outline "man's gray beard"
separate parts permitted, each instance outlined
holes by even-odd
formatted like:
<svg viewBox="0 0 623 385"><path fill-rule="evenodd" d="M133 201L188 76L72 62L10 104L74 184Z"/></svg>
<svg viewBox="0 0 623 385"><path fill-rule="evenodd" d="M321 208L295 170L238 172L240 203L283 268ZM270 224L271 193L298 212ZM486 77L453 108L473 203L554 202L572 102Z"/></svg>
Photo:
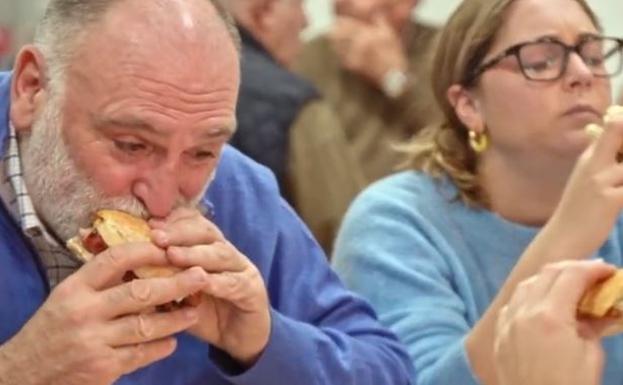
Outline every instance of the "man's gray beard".
<svg viewBox="0 0 623 385"><path fill-rule="evenodd" d="M48 101L40 117L34 122L30 133L20 136L20 155L24 177L29 194L38 216L52 232L64 242L78 234L78 230L89 226L94 212L100 209L115 209L124 211L139 217L148 218L148 211L142 202L133 196L121 197L107 197L100 193L88 177L77 167L69 155L68 148L61 133L62 116L56 98L52 97ZM196 207L200 201L214 176L213 174L200 194L190 201L181 199L176 203L176 207L183 206Z"/></svg>

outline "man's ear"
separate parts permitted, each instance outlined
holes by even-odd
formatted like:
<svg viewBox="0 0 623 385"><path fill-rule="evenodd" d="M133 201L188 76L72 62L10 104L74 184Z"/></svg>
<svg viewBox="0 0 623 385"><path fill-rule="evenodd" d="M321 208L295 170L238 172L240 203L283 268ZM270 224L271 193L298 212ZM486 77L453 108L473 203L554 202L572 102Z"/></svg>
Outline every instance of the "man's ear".
<svg viewBox="0 0 623 385"><path fill-rule="evenodd" d="M29 131L43 105L47 81L45 63L42 55L36 47L29 45L21 49L16 58L13 74L11 89L11 96L10 119L17 132Z"/></svg>
<svg viewBox="0 0 623 385"><path fill-rule="evenodd" d="M454 84L448 89L447 94L448 101L453 106L457 116L466 127L478 133L483 133L485 128L484 117L480 107L480 103L473 92L458 84Z"/></svg>
<svg viewBox="0 0 623 385"><path fill-rule="evenodd" d="M254 32L263 36L265 34L270 32L272 20L271 14L276 0L251 0L252 4L250 6L250 15L251 21L254 27Z"/></svg>

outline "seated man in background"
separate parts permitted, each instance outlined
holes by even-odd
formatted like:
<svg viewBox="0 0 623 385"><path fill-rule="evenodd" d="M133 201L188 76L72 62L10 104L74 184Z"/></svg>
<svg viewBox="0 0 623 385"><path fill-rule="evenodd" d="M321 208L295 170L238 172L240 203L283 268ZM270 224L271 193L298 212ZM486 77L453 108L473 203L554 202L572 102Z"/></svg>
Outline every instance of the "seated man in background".
<svg viewBox="0 0 623 385"><path fill-rule="evenodd" d="M300 35L307 23L302 0L228 0L227 4L233 14L242 36L242 73L241 86L236 115L238 128L231 141L232 145L255 160L271 169L276 176L283 194L299 213L310 228L321 245L328 251L341 218L352 198L364 185L363 175L359 172L354 156L347 148L343 130L339 128L339 121L333 110L319 95L312 84L292 72L290 68L300 52L301 44Z"/></svg>
<svg viewBox="0 0 623 385"><path fill-rule="evenodd" d="M436 29L414 22L412 14L418 0L335 0L335 9L337 17L333 30L328 34L315 39L305 46L296 67L297 71L313 83L338 114L341 125L358 162L368 183L391 173L401 158L392 148L392 144L400 143L436 117L430 84L428 56L432 47Z"/></svg>
<svg viewBox="0 0 623 385"><path fill-rule="evenodd" d="M0 170L0 385L78 384L125 385L325 384L348 385L407 384L412 371L406 354L394 336L379 326L369 306L346 290L327 265L326 258L298 218L280 198L274 179L267 171L225 144L234 130L239 78L238 36L233 24L216 0L145 1L141 0L51 0L33 45L20 50L12 74L0 74L0 139L2 151ZM62 245L89 224L93 211L104 208L122 210L150 220L152 241L110 247L82 266ZM125 272L147 265L174 265L181 271L167 278L123 280ZM164 313L150 311L156 306L202 291L201 304Z"/></svg>
<svg viewBox="0 0 623 385"><path fill-rule="evenodd" d="M344 139L335 145L341 147L341 152L355 159L348 165L351 175L356 175L361 180L359 189L353 194L352 188L338 191L345 205L336 209L334 222L339 224L347 206L357 193L370 183L393 172L402 159L393 146L403 142L424 126L432 122L436 116L429 79L428 56L434 42L436 29L413 21L413 10L418 0L335 0L336 21L333 31L306 44L296 66L296 71L314 84L326 102L330 104L338 119L331 127L334 136L339 136ZM310 137L301 135L292 138L292 156L297 157L298 152L304 153L309 163L322 156L321 148L306 148L304 142ZM310 197L318 195L319 185L306 187L305 194ZM314 222L314 210L302 217ZM328 238L333 239L338 228L330 228ZM306 122L301 119L300 126L314 125L312 121ZM336 183L326 177L323 183Z"/></svg>

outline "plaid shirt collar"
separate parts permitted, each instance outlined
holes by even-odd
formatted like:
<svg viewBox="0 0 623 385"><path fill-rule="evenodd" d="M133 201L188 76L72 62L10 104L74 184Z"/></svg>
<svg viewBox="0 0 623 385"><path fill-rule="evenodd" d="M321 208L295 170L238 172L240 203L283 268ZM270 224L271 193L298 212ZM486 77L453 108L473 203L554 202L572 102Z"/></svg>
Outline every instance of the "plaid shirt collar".
<svg viewBox="0 0 623 385"><path fill-rule="evenodd" d="M52 246L60 246L58 242L47 230L37 215L30 197L24 180L19 151L19 147L15 129L11 123L9 123L8 147L3 159L0 163L0 174L2 183L0 185L0 197L7 207L13 216L14 220L19 223L24 233L30 238L43 236L46 241Z"/></svg>

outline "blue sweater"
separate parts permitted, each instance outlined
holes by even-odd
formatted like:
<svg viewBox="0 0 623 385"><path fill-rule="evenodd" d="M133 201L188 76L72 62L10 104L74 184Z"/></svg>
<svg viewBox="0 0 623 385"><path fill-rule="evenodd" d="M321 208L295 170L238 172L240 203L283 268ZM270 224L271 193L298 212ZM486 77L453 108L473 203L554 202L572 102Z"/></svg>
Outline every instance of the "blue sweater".
<svg viewBox="0 0 623 385"><path fill-rule="evenodd" d="M378 313L382 323L394 330L407 346L416 370L414 385L472 385L478 383L470 367L464 346L464 338L490 304L520 255L539 230L509 222L489 211L469 209L454 198L457 190L448 182L435 182L428 176L410 171L400 173L380 181L370 187L356 199L346 216L335 246L334 262L336 268L348 286L368 299ZM607 362L603 384L623 385L623 336L606 340ZM623 223L619 220L609 239L599 251L599 255L612 264L621 265L622 254L621 245Z"/></svg>
<svg viewBox="0 0 623 385"><path fill-rule="evenodd" d="M302 223L280 197L274 177L266 170L230 147L224 151L217 175L203 201L213 209L214 222L231 242L257 266L266 283L272 310L272 329L268 345L257 363L244 373L231 373L226 369L232 366L228 358L205 343L185 334L179 336L177 350L172 356L121 379L116 385L223 385L227 384L246 385L292 384L303 385L356 385L408 384L412 372L408 356L392 334L378 324L373 312L367 304L346 290L329 267L321 250ZM12 337L36 311L50 293L37 256L4 206L0 203L0 345ZM0 143L4 143L7 133L10 77L0 72Z"/></svg>

